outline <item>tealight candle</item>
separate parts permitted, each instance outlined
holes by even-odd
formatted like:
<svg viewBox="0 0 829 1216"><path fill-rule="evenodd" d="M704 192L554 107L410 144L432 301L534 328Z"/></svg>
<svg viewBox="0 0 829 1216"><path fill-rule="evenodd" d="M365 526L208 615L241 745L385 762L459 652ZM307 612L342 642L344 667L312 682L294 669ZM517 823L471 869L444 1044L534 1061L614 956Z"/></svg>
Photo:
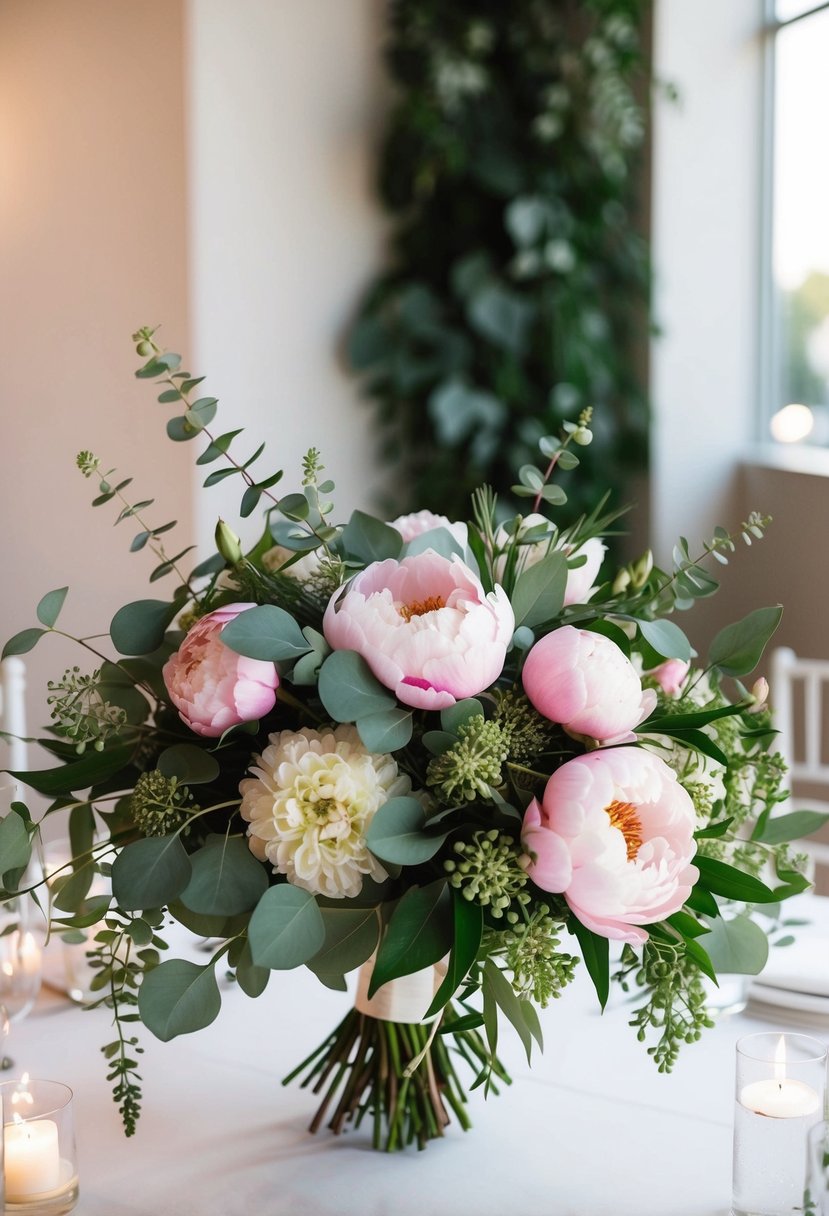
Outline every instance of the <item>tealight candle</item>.
<svg viewBox="0 0 829 1216"><path fill-rule="evenodd" d="M809 1129L822 1118L825 1088L826 1048L824 1044L802 1035L777 1033L748 1036L737 1044L737 1076L734 1133L734 1171L732 1216L784 1216L801 1210L806 1156L806 1142Z"/></svg>

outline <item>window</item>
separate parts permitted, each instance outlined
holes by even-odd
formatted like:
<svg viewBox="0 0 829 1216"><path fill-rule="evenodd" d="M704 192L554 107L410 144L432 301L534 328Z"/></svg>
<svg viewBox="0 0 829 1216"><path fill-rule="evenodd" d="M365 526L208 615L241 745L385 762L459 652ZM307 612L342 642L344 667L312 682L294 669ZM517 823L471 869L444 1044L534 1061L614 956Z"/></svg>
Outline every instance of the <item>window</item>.
<svg viewBox="0 0 829 1216"><path fill-rule="evenodd" d="M774 0L767 27L769 100L769 172L768 273L765 333L765 436L779 442L829 445L829 69L829 2L818 4L794 0Z"/></svg>

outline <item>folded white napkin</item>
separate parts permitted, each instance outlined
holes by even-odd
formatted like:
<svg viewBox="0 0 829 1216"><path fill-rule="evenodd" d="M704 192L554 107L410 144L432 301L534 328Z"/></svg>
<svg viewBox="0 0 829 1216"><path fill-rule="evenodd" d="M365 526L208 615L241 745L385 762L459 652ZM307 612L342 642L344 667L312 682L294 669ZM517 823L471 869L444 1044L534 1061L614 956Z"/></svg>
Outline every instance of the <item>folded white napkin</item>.
<svg viewBox="0 0 829 1216"><path fill-rule="evenodd" d="M794 992L829 997L829 935L799 936L792 945L779 948L771 947L768 963L758 979L762 985Z"/></svg>

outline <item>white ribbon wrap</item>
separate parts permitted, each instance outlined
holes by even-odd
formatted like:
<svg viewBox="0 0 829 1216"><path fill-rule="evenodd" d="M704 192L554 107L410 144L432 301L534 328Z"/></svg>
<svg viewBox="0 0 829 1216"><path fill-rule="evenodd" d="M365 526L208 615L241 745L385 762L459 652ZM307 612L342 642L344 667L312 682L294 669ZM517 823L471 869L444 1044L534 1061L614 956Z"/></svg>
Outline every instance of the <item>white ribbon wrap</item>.
<svg viewBox="0 0 829 1216"><path fill-rule="evenodd" d="M422 1023L447 971L448 957L432 966L408 975L397 978L381 986L372 997L368 998L368 990L374 968L375 959L373 955L360 969L355 1005L358 1012L379 1020L404 1023Z"/></svg>

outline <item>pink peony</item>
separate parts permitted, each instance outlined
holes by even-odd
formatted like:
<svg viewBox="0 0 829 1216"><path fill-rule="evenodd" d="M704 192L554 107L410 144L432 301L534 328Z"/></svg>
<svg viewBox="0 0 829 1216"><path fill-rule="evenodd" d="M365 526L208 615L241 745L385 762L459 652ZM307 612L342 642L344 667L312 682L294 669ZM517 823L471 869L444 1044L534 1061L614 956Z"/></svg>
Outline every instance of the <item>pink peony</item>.
<svg viewBox="0 0 829 1216"><path fill-rule="evenodd" d="M575 549L568 546L564 550L569 558L586 558L583 565L569 569L564 601L564 605L586 603L596 590L595 582L606 551L606 546L599 538L594 537L585 541L582 545Z"/></svg>
<svg viewBox="0 0 829 1216"><path fill-rule="evenodd" d="M523 685L528 698L541 715L565 727L568 733L604 742L627 740L630 731L650 714L656 703L656 693L652 690L643 691L640 678L632 664L616 644L602 634L563 626L539 640L529 652L523 670Z"/></svg>
<svg viewBox="0 0 829 1216"><path fill-rule="evenodd" d="M647 676L656 682L666 696L677 697L680 692L690 669L690 664L683 660L673 658L665 661L657 667L648 671Z"/></svg>
<svg viewBox="0 0 829 1216"><path fill-rule="evenodd" d="M399 560L389 559L372 564L333 595L325 614L323 628L326 639L333 649L351 649L363 656L379 681L394 692L400 701L415 708L440 709L484 690L500 675L514 628L514 613L501 587L486 595L477 576L457 557L449 560L431 550Z"/></svg>
<svg viewBox="0 0 829 1216"><path fill-rule="evenodd" d="M468 535L467 525L463 522L452 522L446 516L434 513L426 509L416 512L402 515L391 521L390 526L400 533L405 543L425 533L440 528L447 530L462 547L466 547Z"/></svg>
<svg viewBox="0 0 829 1216"><path fill-rule="evenodd" d="M563 894L575 917L590 930L602 936L639 945L649 936L640 926L660 921L682 908L698 877L698 870L691 863L695 853L695 812L692 800L670 767L653 754L633 746L594 751L565 763L549 778L541 806L535 798L526 809L522 839L531 859L526 868L531 878L541 889Z"/></svg>
<svg viewBox="0 0 829 1216"><path fill-rule="evenodd" d="M225 606L200 619L191 627L178 651L165 663L162 673L170 698L185 723L198 735L216 737L232 726L261 718L273 708L279 679L274 663L247 658L234 652L219 639L222 628L241 613L255 606L251 603L238 603Z"/></svg>

